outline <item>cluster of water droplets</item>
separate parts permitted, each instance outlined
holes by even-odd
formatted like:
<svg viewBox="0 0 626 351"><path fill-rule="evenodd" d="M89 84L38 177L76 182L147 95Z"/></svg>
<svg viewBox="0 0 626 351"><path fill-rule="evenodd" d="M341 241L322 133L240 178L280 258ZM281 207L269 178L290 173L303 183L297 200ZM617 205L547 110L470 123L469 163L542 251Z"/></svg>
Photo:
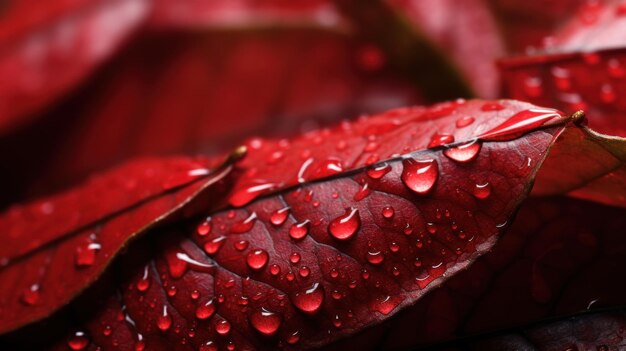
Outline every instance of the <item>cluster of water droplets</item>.
<svg viewBox="0 0 626 351"><path fill-rule="evenodd" d="M238 260L248 270L238 276L271 281L282 281L293 286L288 293L275 295L280 307L251 303L263 298L261 294L253 295L217 293L210 293L194 290L189 294L197 323L207 321L216 335L228 338L234 328L230 321L218 315L220 305L233 298L247 315L247 322L261 336L280 335L281 342L291 345L297 344L303 333L286 323L284 310L291 305L304 316L319 316L324 306L344 301L349 291L361 287L381 292L372 298L368 306L371 311L386 315L393 312L405 298L386 290L381 275L404 280L413 275L413 284L422 289L447 272L447 262L453 262L455 255L464 254L461 246L449 248L436 244L433 237L452 234L456 240L471 243L476 234L462 227L463 218L474 215L468 210L465 214L438 207L430 214L434 220L421 223L406 217L403 209L390 204L384 205L375 213L367 207L368 216L377 216L395 231L387 243L370 242L361 254L364 261L357 276L345 269L346 259L340 253L323 269L310 259L311 253L295 250L282 259L268 247L258 247L256 237L270 231L284 235L279 240L288 240L295 249L310 239L324 242L323 232L338 247L356 242L363 227L364 207L373 190L394 176L418 199L428 199L436 190L440 177L442 159L434 154L438 152L454 164L469 165L478 158L483 142L479 137L460 143L455 140L455 131L471 126L475 121L475 117L464 115L456 119L450 131L434 133L428 145L432 152L403 156L400 161L375 162L353 177L359 187L347 196L348 189L338 189L326 199L321 199L314 193L314 187L306 185L283 196L305 204L317 210L324 201L344 201L343 211L335 213L328 221L321 217L296 218L292 205L282 204L252 209L228 210L200 220L194 228L194 238L208 257L198 260L181 248L166 254L169 275L162 275L161 280L167 295L172 298L179 294L175 282L189 270L215 275L220 255L228 249L228 260ZM518 135L560 116L555 110L530 109L516 113L507 120L482 134L485 140L495 140ZM341 160L331 158L322 162L308 162L306 157L297 178L330 176L345 171ZM230 203L247 204L280 185L272 183L255 182L253 186L234 193ZM167 304L159 306L153 302L150 307L161 310L153 325L164 334L177 327ZM358 312L329 308L328 324L340 330ZM146 267L131 287L142 297L146 296L153 285L150 268ZM480 181L467 191L479 202L488 200L492 195L492 185L487 181ZM34 284L22 295L22 304L35 304L40 287ZM77 267L87 266L94 261L83 252L96 242L92 241L81 249ZM481 109L485 113L502 111L507 107L498 102L486 102ZM84 333L73 339L72 349L80 350L89 343ZM216 350L226 339L204 341L200 350ZM216 286L225 291L238 285L235 279L216 281ZM406 268L407 251L425 253L414 255ZM280 162L281 152L270 154L272 162ZM228 348L236 349L234 341L228 341Z"/></svg>

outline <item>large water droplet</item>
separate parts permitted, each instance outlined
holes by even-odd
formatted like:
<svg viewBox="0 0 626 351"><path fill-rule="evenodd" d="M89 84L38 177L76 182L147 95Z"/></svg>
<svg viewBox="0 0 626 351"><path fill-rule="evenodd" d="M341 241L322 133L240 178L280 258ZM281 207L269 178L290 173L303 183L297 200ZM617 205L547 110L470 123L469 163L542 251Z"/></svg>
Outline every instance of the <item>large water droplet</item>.
<svg viewBox="0 0 626 351"><path fill-rule="evenodd" d="M342 215L332 220L329 225L328 229L331 235L335 238L339 240L347 240L351 238L357 231L360 228L361 222L358 209L353 207L345 210L347 211Z"/></svg>
<svg viewBox="0 0 626 351"><path fill-rule="evenodd" d="M270 336L275 334L278 330L281 325L282 321L281 316L275 313L269 311L264 308L259 311L254 312L250 316L250 322L255 329L259 332L264 335Z"/></svg>
<svg viewBox="0 0 626 351"><path fill-rule="evenodd" d="M256 222L257 217L256 212L251 212L248 217L232 225L230 229L231 233L240 234L249 232L253 227Z"/></svg>
<svg viewBox="0 0 626 351"><path fill-rule="evenodd" d="M285 208L279 209L275 211L271 214L270 220L273 225L278 226L282 225L286 220L289 214L290 207L285 207Z"/></svg>
<svg viewBox="0 0 626 351"><path fill-rule="evenodd" d="M157 319L156 323L158 328L162 331L166 331L171 327L172 323L172 319L167 310L167 306L163 306L163 310L162 315L158 316Z"/></svg>
<svg viewBox="0 0 626 351"><path fill-rule="evenodd" d="M420 195L424 195L430 192L434 186L438 178L438 164L434 159L418 160L410 158L403 160L403 170L401 176L403 183L414 192Z"/></svg>
<svg viewBox="0 0 626 351"><path fill-rule="evenodd" d="M515 114L499 125L483 133L479 137L479 139L486 140L508 140L516 138L531 131L536 128L541 126L550 121L566 118L565 115L557 110L544 108L534 108L532 109L524 110Z"/></svg>
<svg viewBox="0 0 626 351"><path fill-rule="evenodd" d="M318 312L321 308L322 304L324 300L324 291L319 283L314 283L310 288L303 291L299 293L296 293L292 299L293 305L303 312L310 314L314 314Z"/></svg>
<svg viewBox="0 0 626 351"><path fill-rule="evenodd" d="M264 250L260 249L256 249L248 253L246 260L247 263L250 268L257 271L264 268L268 262L269 257L268 253Z"/></svg>
<svg viewBox="0 0 626 351"><path fill-rule="evenodd" d="M369 168L368 168L366 172L369 177L373 179L380 179L385 175L391 170L391 166L386 163L382 163Z"/></svg>
<svg viewBox="0 0 626 351"><path fill-rule="evenodd" d="M446 133L436 133L434 134L433 134L429 143L427 147L429 148L433 148L437 147L454 142L454 136L450 134Z"/></svg>
<svg viewBox="0 0 626 351"><path fill-rule="evenodd" d="M101 249L101 245L98 243L92 242L90 243L86 243L77 247L75 255L75 263L77 267L81 268L90 267L95 263L97 251Z"/></svg>
<svg viewBox="0 0 626 351"><path fill-rule="evenodd" d="M308 234L310 222L309 220L305 220L305 221L298 223L292 225L289 231L289 236L295 240L300 240L302 239Z"/></svg>
<svg viewBox="0 0 626 351"><path fill-rule="evenodd" d="M219 237L214 238L204 244L204 250L207 254L212 255L216 254L220 249L223 245L227 237L223 236L219 236Z"/></svg>
<svg viewBox="0 0 626 351"><path fill-rule="evenodd" d="M195 313L196 317L197 318L201 320L205 320L211 317L215 312L215 306L212 299L203 304L199 305L196 309Z"/></svg>
<svg viewBox="0 0 626 351"><path fill-rule="evenodd" d="M85 349L88 345L90 341L89 340L85 333L81 331L78 331L74 333L74 334L68 341L68 345L71 350L75 350L76 351Z"/></svg>
<svg viewBox="0 0 626 351"><path fill-rule="evenodd" d="M480 141L474 140L465 144L444 150L444 155L453 160L457 162L464 163L469 162L473 160L477 157L482 145Z"/></svg>

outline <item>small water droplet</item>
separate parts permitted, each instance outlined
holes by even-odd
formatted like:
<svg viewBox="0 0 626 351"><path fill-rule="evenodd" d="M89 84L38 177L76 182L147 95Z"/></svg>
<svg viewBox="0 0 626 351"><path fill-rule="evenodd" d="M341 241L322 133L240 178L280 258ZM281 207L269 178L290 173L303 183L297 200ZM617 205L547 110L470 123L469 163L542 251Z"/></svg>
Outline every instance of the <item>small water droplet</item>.
<svg viewBox="0 0 626 351"><path fill-rule="evenodd" d="M196 300L200 297L200 292L197 290L193 290L190 295L191 299Z"/></svg>
<svg viewBox="0 0 626 351"><path fill-rule="evenodd" d="M264 250L260 249L256 249L248 253L246 260L247 263L250 268L257 271L261 270L265 267L268 262L269 257L268 253Z"/></svg>
<svg viewBox="0 0 626 351"><path fill-rule="evenodd" d="M199 349L199 351L218 351L218 348L216 344L212 341L207 341L207 342L201 345Z"/></svg>
<svg viewBox="0 0 626 351"><path fill-rule="evenodd" d="M328 229L331 235L335 238L339 240L347 240L351 238L357 231L360 228L361 222L358 209L353 207L346 210L344 214L332 220L329 225Z"/></svg>
<svg viewBox="0 0 626 351"><path fill-rule="evenodd" d="M391 171L391 166L386 163L382 163L368 168L366 172L369 177L376 180L380 179L390 171Z"/></svg>
<svg viewBox="0 0 626 351"><path fill-rule="evenodd" d="M291 254L289 259L292 264L297 264L301 259L301 255L299 253L295 252L291 253Z"/></svg>
<svg viewBox="0 0 626 351"><path fill-rule="evenodd" d="M75 265L80 268L90 267L95 263L96 257L96 253L101 249L101 245L98 243L92 242L90 243L86 243L77 247L75 255Z"/></svg>
<svg viewBox="0 0 626 351"><path fill-rule="evenodd" d="M371 305L372 309L381 313L384 315L388 315L390 313L398 306L401 301L400 299L394 298L390 296L385 296L375 300L372 306Z"/></svg>
<svg viewBox="0 0 626 351"><path fill-rule="evenodd" d="M387 206L383 208L382 213L383 217L387 219L392 219L395 213L395 212L394 208L390 206Z"/></svg>
<svg viewBox="0 0 626 351"><path fill-rule="evenodd" d="M446 133L437 133L433 134L427 147L428 148L434 148L447 144L454 142L454 136L450 134Z"/></svg>
<svg viewBox="0 0 626 351"><path fill-rule="evenodd" d="M290 335L289 336L286 341L287 341L288 344L293 345L297 343L300 339L300 334L297 330Z"/></svg>
<svg viewBox="0 0 626 351"><path fill-rule="evenodd" d="M246 240L242 240L238 241L233 244L234 248L238 251L243 251L247 249L249 245L249 242Z"/></svg>
<svg viewBox="0 0 626 351"><path fill-rule="evenodd" d="M368 183L363 183L357 192L353 197L355 201L360 201L367 197L372 192L370 191Z"/></svg>
<svg viewBox="0 0 626 351"><path fill-rule="evenodd" d="M215 325L215 329L217 333L221 335L225 335L229 333L231 329L231 327L230 323L226 320L221 320Z"/></svg>
<svg viewBox="0 0 626 351"><path fill-rule="evenodd" d="M279 266L276 264L272 264L270 267L270 274L274 275L275 276L279 274L280 274L281 270L280 266Z"/></svg>
<svg viewBox="0 0 626 351"><path fill-rule="evenodd" d="M456 120L455 124L457 128L463 128L468 126L475 122L475 118L472 116L463 116Z"/></svg>
<svg viewBox="0 0 626 351"><path fill-rule="evenodd" d="M489 182L487 182L480 184L476 184L473 190L473 195L478 199L484 199L488 198L491 194L491 186Z"/></svg>
<svg viewBox="0 0 626 351"><path fill-rule="evenodd" d="M213 255L217 253L223 245L227 237L223 236L219 236L219 237L214 238L211 240L206 242L203 247L205 252L210 255Z"/></svg>
<svg viewBox="0 0 626 351"><path fill-rule="evenodd" d="M172 323L172 319L167 310L167 306L163 306L163 310L162 315L158 316L157 319L157 327L162 331L166 331L171 327Z"/></svg>
<svg viewBox="0 0 626 351"><path fill-rule="evenodd" d="M143 277L138 281L136 286L138 291L141 292L145 292L150 286L149 271L149 267L145 265L144 270Z"/></svg>
<svg viewBox="0 0 626 351"><path fill-rule="evenodd" d="M293 224L290 229L289 232L290 237L295 240L300 240L304 238L308 233L310 224L310 220L305 220L305 221L298 223Z"/></svg>
<svg viewBox="0 0 626 351"><path fill-rule="evenodd" d="M310 270L307 266L303 266L299 269L299 273L301 277L305 278L309 276L311 271Z"/></svg>
<svg viewBox="0 0 626 351"><path fill-rule="evenodd" d="M196 230L199 236L205 236L211 233L212 227L211 219L209 217L198 225Z"/></svg>
<svg viewBox="0 0 626 351"><path fill-rule="evenodd" d="M275 313L269 311L263 308L259 311L254 312L250 316L250 322L255 329L262 334L268 336L274 335L278 330L281 326L282 320L281 316Z"/></svg>
<svg viewBox="0 0 626 351"><path fill-rule="evenodd" d="M398 252L400 249L400 245L398 243L394 242L391 242L389 246L390 251L394 253Z"/></svg>
<svg viewBox="0 0 626 351"><path fill-rule="evenodd" d="M380 251L376 251L374 252L368 252L367 255L367 259L369 263L375 265L379 265L383 262L384 258L384 254Z"/></svg>
<svg viewBox="0 0 626 351"><path fill-rule="evenodd" d="M32 284L32 285L24 290L21 295L20 300L23 304L27 306L31 306L36 304L38 303L40 299L40 295L39 286L38 284Z"/></svg>
<svg viewBox="0 0 626 351"><path fill-rule="evenodd" d="M286 208L279 209L273 212L270 218L271 223L276 226L279 226L283 224L286 220L289 214L290 208L288 207L284 207Z"/></svg>
<svg viewBox="0 0 626 351"><path fill-rule="evenodd" d="M257 218L256 212L251 212L248 217L232 225L230 229L231 233L238 234L246 233L250 231L253 227L256 222Z"/></svg>
<svg viewBox="0 0 626 351"><path fill-rule="evenodd" d="M438 178L438 164L434 159L418 160L409 158L402 161L403 163L403 169L401 178L404 184L415 193L420 195L424 195L430 192L434 186Z"/></svg>
<svg viewBox="0 0 626 351"><path fill-rule="evenodd" d="M214 315L215 311L215 306L212 299L208 300L205 304L201 304L196 308L195 313L196 318L197 318L201 320L205 320L209 318Z"/></svg>
<svg viewBox="0 0 626 351"><path fill-rule="evenodd" d="M85 333L81 331L78 331L74 333L74 334L68 341L68 345L71 350L75 350L76 351L85 349L89 344L89 339Z"/></svg>
<svg viewBox="0 0 626 351"><path fill-rule="evenodd" d="M486 102L481 106L481 110L484 111L499 111L504 109L505 107L501 104L497 102Z"/></svg>
<svg viewBox="0 0 626 351"><path fill-rule="evenodd" d="M465 144L447 149L443 152L445 156L457 162L466 163L474 160L478 155L482 145L482 143L476 140L474 140Z"/></svg>
<svg viewBox="0 0 626 351"><path fill-rule="evenodd" d="M309 288L301 292L295 294L292 299L293 305L303 312L310 314L314 314L318 312L321 308L322 304L324 300L324 291L319 283L315 283Z"/></svg>

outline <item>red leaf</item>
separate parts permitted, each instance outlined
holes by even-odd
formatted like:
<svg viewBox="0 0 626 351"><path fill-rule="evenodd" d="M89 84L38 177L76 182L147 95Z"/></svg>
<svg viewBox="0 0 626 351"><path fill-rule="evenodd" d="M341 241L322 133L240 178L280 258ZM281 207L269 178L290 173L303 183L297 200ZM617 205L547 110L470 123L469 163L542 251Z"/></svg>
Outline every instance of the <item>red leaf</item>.
<svg viewBox="0 0 626 351"><path fill-rule="evenodd" d="M9 4L0 27L0 74L3 78L0 84L0 135L26 123L29 119L34 118L39 110L66 93L90 74L128 39L144 21L148 14L149 6L148 2L143 0L119 1L93 1L74 0L59 2L20 1ZM115 18L115 26L110 22Z"/></svg>
<svg viewBox="0 0 626 351"><path fill-rule="evenodd" d="M498 74L493 62L504 54L504 47L495 21L485 0L467 0L463 1L447 0L424 0L420 1L402 0L386 0L390 5L394 7L400 17L406 17L416 31L427 37L430 42L447 55L447 58L471 87L475 94L483 98L494 98L498 92Z"/></svg>
<svg viewBox="0 0 626 351"><path fill-rule="evenodd" d="M316 26L312 28L264 29L241 31L209 31L200 36L195 33L157 33L140 37L108 65L75 95L39 117L41 122L0 141L0 164L12 166L0 175L0 185L4 202L48 194L81 181L88 174L105 169L132 157L178 153L219 152L255 132L276 135L290 134L302 128L303 120L314 120L308 123L327 123L340 117L378 111L419 101L416 92L387 67L368 68L361 61L361 50L373 47L333 28ZM19 149L19 154L9 151Z"/></svg>
<svg viewBox="0 0 626 351"><path fill-rule="evenodd" d="M555 36L544 53L535 56L511 58L500 63L506 95L513 98L526 100L540 105L555 106L570 113L583 108L590 117L590 127L599 132L613 135L626 136L626 124L623 116L626 111L626 103L620 97L626 93L626 40L623 35L626 19L622 2L612 1L607 6L592 2L593 6L585 8L584 12Z"/></svg>
<svg viewBox="0 0 626 351"><path fill-rule="evenodd" d="M538 126L521 123L518 116L534 117L547 112L516 101L461 101L427 108L403 109L314 132L289 140L250 140L248 157L241 163L226 201L242 209L211 210L220 200L215 198L205 214L212 216L195 223L190 231L178 225L153 234L160 244L150 265L138 254L129 256L140 264L140 268L126 271L131 276L110 304L124 304L122 313L135 322L92 320L91 325L111 324L111 329L131 328L136 336L125 344L141 341L149 348L178 344L193 328L194 348L210 341L223 346L232 341L239 349L268 343L265 335L274 335L281 346L293 343L299 348L322 345L381 321L409 305L489 249L526 193L547 149L562 127L533 132L520 139L506 141L503 132L514 138ZM451 137L441 138L444 133L452 134L456 143L424 150L433 140L451 142ZM562 124L569 120L554 110L550 122ZM95 343L101 332L81 326ZM469 115L477 121L466 125ZM483 136L487 141L476 141L476 136ZM512 120L519 127L510 129Z"/></svg>
<svg viewBox="0 0 626 351"><path fill-rule="evenodd" d="M145 159L126 164L98 177L93 178L82 186L65 193L22 206L14 206L0 217L0 225L3 229L3 244L0 250L0 285L13 287L3 293L0 302L0 331L5 332L47 316L64 305L98 277L111 260L130 239L168 217L230 172L232 160L211 172L208 168L210 163L205 159L173 158L169 159Z"/></svg>

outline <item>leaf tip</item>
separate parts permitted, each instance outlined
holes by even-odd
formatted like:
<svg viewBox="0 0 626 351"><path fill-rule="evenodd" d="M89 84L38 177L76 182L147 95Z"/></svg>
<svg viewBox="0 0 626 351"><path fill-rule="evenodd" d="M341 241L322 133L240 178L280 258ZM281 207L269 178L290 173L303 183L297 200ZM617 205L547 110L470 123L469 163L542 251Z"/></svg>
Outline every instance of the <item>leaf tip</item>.
<svg viewBox="0 0 626 351"><path fill-rule="evenodd" d="M580 125L584 123L586 119L586 115L584 111L583 110L579 110L575 112L570 116L570 120L577 125Z"/></svg>

